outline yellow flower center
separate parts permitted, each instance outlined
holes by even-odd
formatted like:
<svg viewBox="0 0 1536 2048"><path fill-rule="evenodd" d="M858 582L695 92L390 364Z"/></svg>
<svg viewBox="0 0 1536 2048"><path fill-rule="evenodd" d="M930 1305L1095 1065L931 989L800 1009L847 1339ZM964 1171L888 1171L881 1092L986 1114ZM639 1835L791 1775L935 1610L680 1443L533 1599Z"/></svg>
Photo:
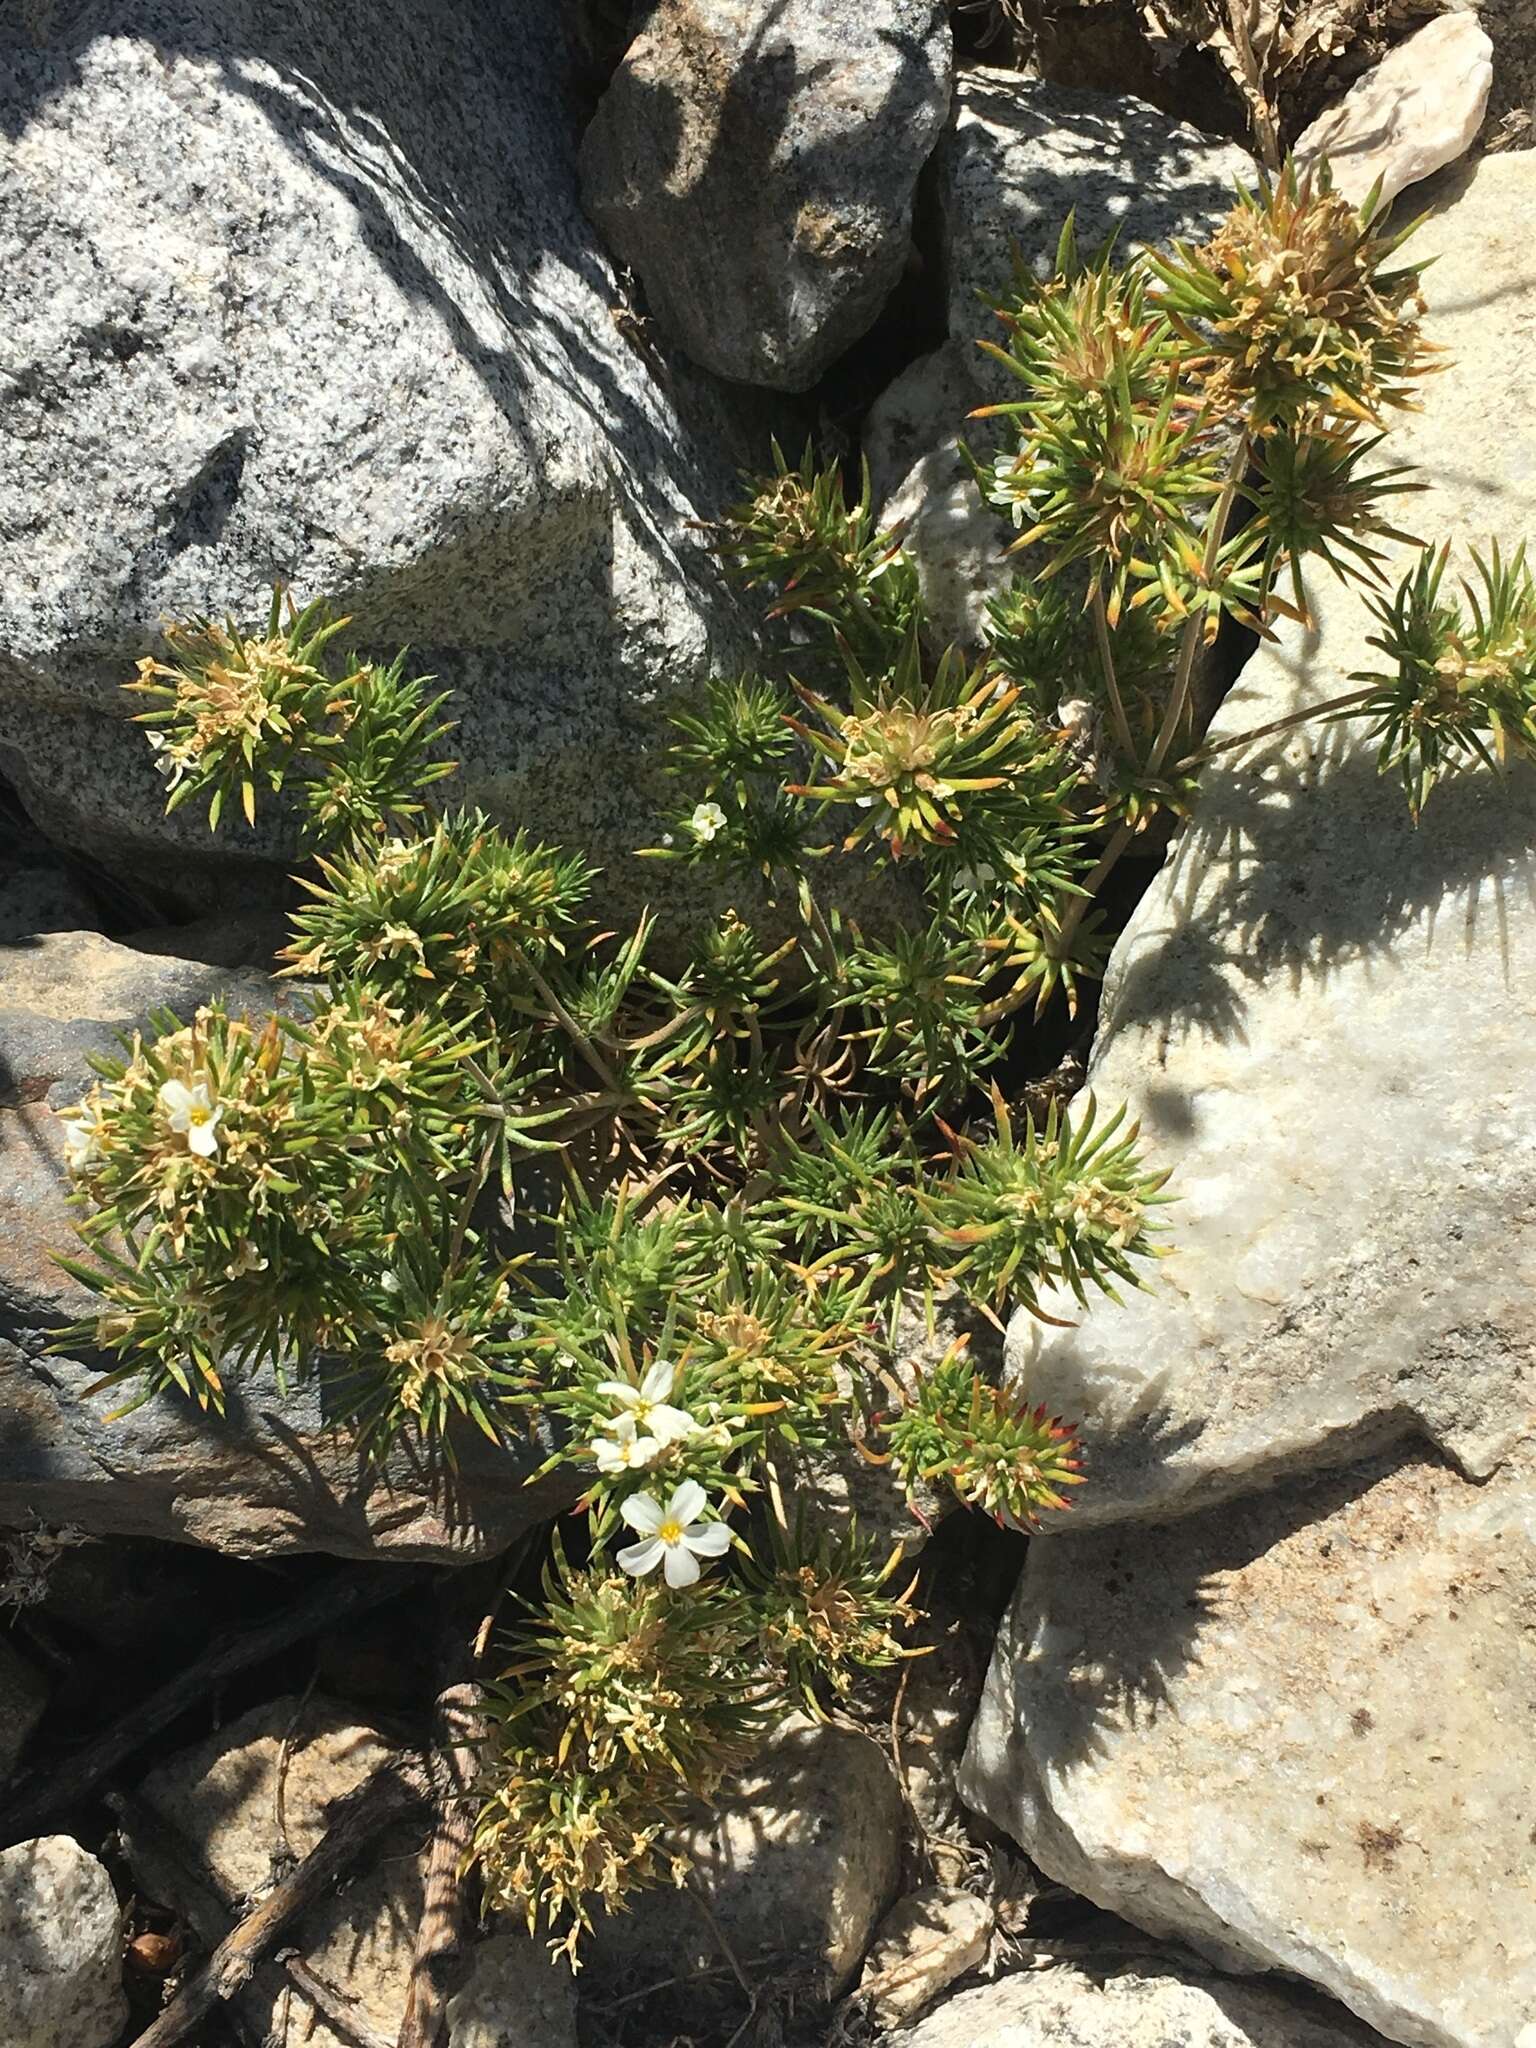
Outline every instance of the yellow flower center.
<svg viewBox="0 0 1536 2048"><path fill-rule="evenodd" d="M211 1106L207 1107L195 1103L189 1107L188 1114L190 1126L201 1127L209 1123L213 1114Z"/></svg>
<svg viewBox="0 0 1536 2048"><path fill-rule="evenodd" d="M666 1545L671 1546L681 1542L683 1535L683 1525L676 1520L668 1519L661 1523L656 1532L658 1538Z"/></svg>

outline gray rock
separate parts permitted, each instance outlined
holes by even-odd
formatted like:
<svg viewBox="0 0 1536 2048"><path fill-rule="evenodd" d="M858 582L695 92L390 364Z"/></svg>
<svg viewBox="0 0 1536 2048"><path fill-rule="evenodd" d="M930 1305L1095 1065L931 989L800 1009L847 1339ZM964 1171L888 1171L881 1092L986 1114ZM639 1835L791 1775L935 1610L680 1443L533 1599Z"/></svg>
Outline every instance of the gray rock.
<svg viewBox="0 0 1536 2048"><path fill-rule="evenodd" d="M1529 1419L1536 1382L1536 1324L1529 1281L1536 1257L1536 1085L1524 1053L1536 991L1536 926L1525 912L1536 880L1536 774L1477 774L1435 792L1417 828L1359 732L1306 727L1219 757L1205 772L1193 820L1114 951L1089 1083L1101 1104L1127 1103L1150 1156L1173 1169L1167 1258L1144 1293L1066 1313L1077 1326L1055 1331L1020 1315L1010 1331L1010 1365L1052 1409L1082 1421L1090 1483L1077 1491L1073 1524L1165 1515L1406 1433L1429 1437L1474 1475L1490 1473ZM1525 395L1536 287L1528 252L1536 220L1536 158L1495 156L1454 179L1414 244L1430 268L1428 332L1453 361L1388 437L1389 461L1419 463L1428 488L1412 502L1415 530L1465 547L1536 530L1536 410ZM1373 622L1359 593L1315 577L1316 633L1285 627L1251 662L1211 731L1218 740L1348 690L1353 673L1374 666ZM1498 418L1497 460L1469 461ZM1398 549L1388 572L1395 584L1410 556Z"/></svg>
<svg viewBox="0 0 1536 2048"><path fill-rule="evenodd" d="M892 2037L892 2048L1035 2048L1048 2042L1055 2048L1214 2048L1374 2048L1380 2038L1339 2012L1301 1993L1235 1983L1175 1966L1120 1965L1108 1956L1102 1964L1055 1962L958 1994L913 2028Z"/></svg>
<svg viewBox="0 0 1536 2048"><path fill-rule="evenodd" d="M41 933L96 928L100 912L89 895L67 870L57 863L0 860L0 946L15 945Z"/></svg>
<svg viewBox="0 0 1536 2048"><path fill-rule="evenodd" d="M4 2011L7 2048L113 2048L129 2011L121 1982L122 1947L118 1906L107 1872L69 1836L55 1835L20 1844L0 1853L0 2010Z"/></svg>
<svg viewBox="0 0 1536 2048"><path fill-rule="evenodd" d="M639 275L657 324L698 363L730 379L787 391L802 391L871 324L905 266L916 178L942 130L949 102L952 56L947 11L935 0L711 0L656 0L599 107L581 152L583 198L616 254Z"/></svg>
<svg viewBox="0 0 1536 2048"><path fill-rule="evenodd" d="M163 788L119 689L168 616L264 617L272 578L345 607L365 651L391 654L402 644L457 697L464 796L605 858L652 834L644 763L664 695L683 695L737 646L737 616L690 521L717 511L733 481L613 318L619 290L579 206L562 0L424 10L408 1L85 0L0 18L0 246L10 309L0 413L0 518L9 569L0 598L0 764L48 834L207 908L249 893L295 851L290 822L273 806L254 832L231 822L216 858L195 805L162 819Z"/></svg>
<svg viewBox="0 0 1536 2048"><path fill-rule="evenodd" d="M877 1923L893 1898L900 1866L901 1800L888 1764L876 1743L846 1727L819 1726L794 1716L781 1727L757 1759L725 1783L711 1810L677 1838L723 1936L744 1966L802 1982L812 1997L833 1998L853 1981ZM695 1901L669 1887L636 1894L632 1911L598 1921L583 1955L583 1984L600 1997L698 1972L697 1997L705 2000L721 1952Z"/></svg>
<svg viewBox="0 0 1536 2048"><path fill-rule="evenodd" d="M1006 519L984 499L961 444L983 465L989 462L1002 442L997 423L967 418L983 397L974 344L952 340L909 367L876 402L866 422L866 447L883 527L897 529L916 566L924 604L937 643L979 650L984 640L988 600L1006 590L1019 572L1019 558L1006 553L1014 534Z"/></svg>
<svg viewBox="0 0 1536 2048"><path fill-rule="evenodd" d="M48 1686L37 1669L5 1640L0 1637L0 1789L7 1783L31 1734L41 1719L48 1700Z"/></svg>
<svg viewBox="0 0 1536 2048"><path fill-rule="evenodd" d="M1016 255L1039 276L1049 274L1066 215L1074 212L1079 248L1088 255L1113 231L1120 247L1206 239L1233 204L1233 180L1254 177L1253 159L1235 144L1214 139L1136 99L1065 90L1002 71L978 68L965 74L955 94L955 120L936 158L936 183L948 281L948 333L952 342L1002 335L984 300L1009 290ZM1009 374L975 351L980 387L990 397L1008 396Z"/></svg>
<svg viewBox="0 0 1536 2048"><path fill-rule="evenodd" d="M860 1995L869 1999L872 2014L882 2026L893 2027L913 2018L961 1976L980 1965L987 1957L995 1922L992 1906L975 1894L931 1885L902 1897L881 1922L859 1985Z"/></svg>
<svg viewBox="0 0 1536 2048"><path fill-rule="evenodd" d="M495 1551L558 1504L547 1488L524 1484L540 1455L532 1444L498 1451L475 1430L464 1435L457 1471L402 1448L381 1471L368 1464L348 1432L329 1422L319 1387L290 1388L285 1397L263 1375L233 1389L222 1420L167 1395L112 1423L103 1421L112 1401L85 1392L105 1369L102 1357L48 1354L55 1329L97 1311L97 1299L57 1268L52 1255L77 1250L58 1110L74 1102L88 1083L87 1052L116 1049L116 1038L162 1004L189 1018L199 1003L222 991L231 1008L263 1013L294 997L262 975L133 952L95 934L70 932L0 955L0 1491L8 1514L77 1525L89 1533L165 1537L252 1556L295 1550L449 1560Z"/></svg>
<svg viewBox="0 0 1536 2048"><path fill-rule="evenodd" d="M1400 192L1461 157L1482 128L1493 75L1492 44L1473 11L1459 9L1436 17L1395 47L1299 136L1294 149L1299 164L1326 157L1335 187L1358 206L1375 186L1380 206L1387 206Z"/></svg>
<svg viewBox="0 0 1536 2048"><path fill-rule="evenodd" d="M258 1708L227 1730L170 1760L144 1781L143 1796L185 1839L195 1841L218 1891L231 1903L258 1894L285 1865L289 1849L302 1856L321 1835L329 1807L358 1787L396 1753L384 1733L338 1702L288 1697ZM322 1978L340 1990L351 2017L393 2041L401 2023L422 1910L423 1832L420 1821L407 1821L384 1835L377 1853L352 1879L300 1923L307 1954ZM500 1935L476 1949L469 1979L449 2007L449 2048L499 2048L516 2027L517 2048L562 2048L574 2043L574 1986L569 1969L524 1935ZM300 1997L258 1980L245 2003L275 2048L353 2048L349 2036L311 2018ZM285 1841L275 1822L276 1781L285 1744L289 1750L284 1783Z"/></svg>
<svg viewBox="0 0 1536 2048"><path fill-rule="evenodd" d="M544 1946L522 1933L497 1934L476 1949L470 1979L448 2007L448 2048L576 2048L576 1985L565 1960L554 1960Z"/></svg>
<svg viewBox="0 0 1536 2048"><path fill-rule="evenodd" d="M1536 1916L1530 1891L1531 1837L1536 1824L1536 1727L1528 1708L1536 1678L1536 1439L1512 1467L1478 1486L1429 1457L1388 1458L1293 1484L1160 1530L1107 1530L1035 1544L1004 1627L966 1760L963 1793L1052 1876L1155 1934L1180 1936L1226 1968L1291 1971L1331 1994L1390 2039L1422 2048L1528 2048L1536 2023Z"/></svg>

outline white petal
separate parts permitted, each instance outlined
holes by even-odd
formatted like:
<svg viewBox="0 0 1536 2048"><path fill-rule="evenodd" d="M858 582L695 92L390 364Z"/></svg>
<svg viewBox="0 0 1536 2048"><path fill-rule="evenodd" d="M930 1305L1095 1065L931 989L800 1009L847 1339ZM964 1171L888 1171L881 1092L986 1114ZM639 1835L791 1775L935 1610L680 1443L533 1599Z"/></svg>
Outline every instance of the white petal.
<svg viewBox="0 0 1536 2048"><path fill-rule="evenodd" d="M615 1401L622 1407L633 1408L639 1404L640 1393L626 1382L606 1381L598 1384L595 1391Z"/></svg>
<svg viewBox="0 0 1536 2048"><path fill-rule="evenodd" d="M658 1539L652 1537L619 1551L616 1560L621 1570L632 1576L642 1576L651 1571L663 1556L667 1554L670 1579L670 1554Z"/></svg>
<svg viewBox="0 0 1536 2048"><path fill-rule="evenodd" d="M199 1081L190 1090L190 1102L193 1107L206 1111L212 1109L212 1103L207 1082Z"/></svg>
<svg viewBox="0 0 1536 2048"><path fill-rule="evenodd" d="M662 1359L656 1359L643 1376L640 1390L641 1398L650 1403L663 1403L672 1391L676 1375L676 1367L672 1362Z"/></svg>
<svg viewBox="0 0 1536 2048"><path fill-rule="evenodd" d="M606 1473L616 1473L625 1469L630 1462L631 1454L630 1446L623 1442L615 1442L604 1439L596 1441L588 1446L588 1453L594 1458L599 1471Z"/></svg>
<svg viewBox="0 0 1536 2048"><path fill-rule="evenodd" d="M200 1124L189 1121L186 1132L189 1150L195 1154L206 1157L214 1156L218 1148L218 1140L215 1116Z"/></svg>
<svg viewBox="0 0 1536 2048"><path fill-rule="evenodd" d="M730 1548L731 1536L728 1525L723 1522L707 1523L694 1523L685 1528L683 1540L686 1546L697 1555L712 1557L723 1555Z"/></svg>
<svg viewBox="0 0 1536 2048"><path fill-rule="evenodd" d="M632 1528L648 1536L653 1535L667 1517L653 1496L643 1492L631 1496L622 1503L620 1511L622 1519Z"/></svg>
<svg viewBox="0 0 1536 2048"><path fill-rule="evenodd" d="M662 1456L668 1447L665 1442L653 1436L643 1436L634 1440L631 1449L630 1463L639 1468L649 1466Z"/></svg>
<svg viewBox="0 0 1536 2048"><path fill-rule="evenodd" d="M696 1434L698 1426L692 1416L685 1411L665 1404L651 1406L646 1418L647 1429L660 1441L666 1443L681 1441Z"/></svg>
<svg viewBox="0 0 1536 2048"><path fill-rule="evenodd" d="M172 1117L186 1116L193 1104L192 1092L179 1080L171 1079L162 1084L158 1092L159 1106Z"/></svg>
<svg viewBox="0 0 1536 2048"><path fill-rule="evenodd" d="M701 1574L700 1567L686 1546L681 1543L665 1547L664 1576L669 1587L679 1589L696 1584Z"/></svg>
<svg viewBox="0 0 1536 2048"><path fill-rule="evenodd" d="M707 1496L704 1488L695 1480L685 1480L674 1490L665 1518L685 1525L698 1519L701 1511L707 1504Z"/></svg>

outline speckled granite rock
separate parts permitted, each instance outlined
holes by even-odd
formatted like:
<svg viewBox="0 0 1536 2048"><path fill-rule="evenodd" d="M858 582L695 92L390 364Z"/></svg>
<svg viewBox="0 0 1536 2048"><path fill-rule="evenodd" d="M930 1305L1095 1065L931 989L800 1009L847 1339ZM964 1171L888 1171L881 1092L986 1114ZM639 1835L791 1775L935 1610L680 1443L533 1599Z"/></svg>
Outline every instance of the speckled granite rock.
<svg viewBox="0 0 1536 2048"><path fill-rule="evenodd" d="M961 1777L964 1795L1051 1875L1156 1934L1178 1935L1228 1967L1291 1971L1331 1994L1390 2039L1422 2048L1527 2048L1536 2034L1536 1904L1530 1887L1536 1787L1536 1441L1512 1465L1480 1486L1430 1458L1384 1459L1293 1484L1158 1530L1109 1530L1034 1544L997 1650Z"/></svg>
<svg viewBox="0 0 1536 2048"><path fill-rule="evenodd" d="M59 1117L90 1080L85 1058L163 1004L185 1016L220 991L232 1006L264 1013L293 995L263 976L131 951L95 934L69 933L0 952L0 1498L8 1515L74 1523L92 1533L169 1537L251 1556L296 1549L445 1560L495 1551L554 1506L544 1490L523 1485L539 1454L496 1450L475 1430L464 1436L457 1473L402 1451L379 1473L360 1455L348 1432L329 1426L317 1388L291 1389L285 1398L262 1379L232 1393L226 1418L210 1417L167 1395L110 1424L102 1419L111 1402L84 1392L104 1370L101 1357L47 1354L56 1327L93 1312L95 1298L53 1265L52 1252L76 1249Z"/></svg>
<svg viewBox="0 0 1536 2048"><path fill-rule="evenodd" d="M366 648L387 653L409 641L416 661L456 691L466 795L602 856L644 841L648 827L643 760L663 693L686 692L733 643L736 614L690 521L718 508L733 481L614 322L615 279L578 204L562 0L423 9L406 0L83 0L76 6L0 10L0 263L7 279L6 377L0 381L0 520L8 569L0 595L0 765L48 832L203 904L235 899L259 858L288 860L294 845L275 809L253 833L231 823L218 866L195 805L163 821L163 789L118 688L168 615L264 616L271 578L345 605Z"/></svg>
<svg viewBox="0 0 1536 2048"><path fill-rule="evenodd" d="M1343 98L1309 126L1298 139L1294 151L1299 162L1326 157L1336 188L1358 205L1379 182L1379 204L1386 206L1403 190L1458 159L1468 149L1482 126L1493 78L1492 43L1472 10L1446 12L1417 30L1351 86Z"/></svg>
<svg viewBox="0 0 1536 2048"><path fill-rule="evenodd" d="M815 1725L798 1716L781 1726L756 1760L728 1779L713 1804L681 1837L710 1910L742 1963L802 1983L808 1997L827 1999L846 1989L857 1972L876 1925L893 1898L900 1870L901 1800L887 1760L873 1740L848 1728ZM635 1895L630 1911L599 1920L583 1955L583 1985L601 1999L699 1972L692 1994L705 2003L721 1953L707 1922L690 1896L668 1887Z"/></svg>
<svg viewBox="0 0 1536 2048"><path fill-rule="evenodd" d="M122 1951L118 1905L105 1868L68 1836L56 1835L22 1843L0 1853L0 2010L6 2048L114 2048L129 2013L122 1986Z"/></svg>
<svg viewBox="0 0 1536 2048"><path fill-rule="evenodd" d="M1380 2037L1336 2010L1299 1992L1234 1982L1174 1965L1124 1964L1107 1955L1100 1966L1058 1962L1014 1974L952 1997L918 2025L891 2037L891 2048L1183 2048L1379 2048Z"/></svg>
<svg viewBox="0 0 1536 2048"><path fill-rule="evenodd" d="M576 2048L576 1981L563 1959L552 1958L545 1944L520 1931L495 1934L475 1950L471 1979L448 2005L448 2048Z"/></svg>
<svg viewBox="0 0 1536 2048"><path fill-rule="evenodd" d="M1010 1365L1051 1408L1081 1420L1091 1483L1079 1489L1072 1524L1167 1514L1395 1436L1425 1435L1479 1476L1495 1468L1536 1401L1536 1081L1526 1051L1536 994L1536 774L1474 775L1436 791L1416 828L1362 733L1305 727L1219 758L1205 772L1193 819L1114 950L1089 1083L1101 1103L1128 1103L1149 1154L1171 1169L1170 1256L1122 1306L1099 1302L1059 1331L1020 1315L1010 1331ZM1511 153L1454 174L1413 246L1429 269L1427 332L1453 359L1387 437L1387 460L1419 462L1427 489L1412 500L1413 529L1461 548L1536 532L1536 157ZM1327 578L1312 578L1316 633L1287 627L1251 661L1211 731L1220 740L1339 693L1376 660L1365 599Z"/></svg>
<svg viewBox="0 0 1536 2048"><path fill-rule="evenodd" d="M0 860L0 947L10 946L41 933L95 928L99 911L87 893L62 866L37 860Z"/></svg>
<svg viewBox="0 0 1536 2048"><path fill-rule="evenodd" d="M585 204L619 258L635 268L656 323L699 364L735 381L801 391L871 324L900 275L909 250L914 185L946 119L952 66L949 14L939 0L711 0L657 0L608 89L581 148Z"/></svg>
<svg viewBox="0 0 1536 2048"><path fill-rule="evenodd" d="M1243 149L1176 122L1143 101L1052 87L1010 72L980 68L967 71L955 94L955 119L936 159L936 188L947 267L949 338L965 344L998 328L983 299L1007 292L1013 273L1014 252L1039 275L1048 274L1067 213L1074 210L1079 248L1090 253L1113 231L1121 249L1182 239L1204 240L1232 206L1234 178L1253 178L1253 160ZM983 391L1007 396L1012 378L975 351Z"/></svg>

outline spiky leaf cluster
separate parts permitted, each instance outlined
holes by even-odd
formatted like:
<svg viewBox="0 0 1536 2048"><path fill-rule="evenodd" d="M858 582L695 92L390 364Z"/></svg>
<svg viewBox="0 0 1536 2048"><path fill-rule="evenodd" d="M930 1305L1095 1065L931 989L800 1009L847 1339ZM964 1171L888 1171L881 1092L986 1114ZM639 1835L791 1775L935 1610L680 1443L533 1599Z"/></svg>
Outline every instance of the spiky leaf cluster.
<svg viewBox="0 0 1536 2048"><path fill-rule="evenodd" d="M1090 1285L1114 1297L1116 1282L1137 1283L1131 1259L1153 1255L1154 1210L1167 1173L1145 1173L1137 1151L1137 1126L1125 1124L1123 1108L1101 1122L1091 1095L1082 1111L1068 1115L1053 1101L1043 1127L1028 1121L1020 1138L1002 1096L994 1094L995 1135L985 1140L967 1140L952 1176L925 1197L940 1241L953 1252L946 1276L971 1295L1000 1307L1011 1300L1035 1311L1045 1287L1067 1288L1085 1306Z"/></svg>
<svg viewBox="0 0 1536 2048"><path fill-rule="evenodd" d="M349 622L318 600L299 610L275 589L264 633L245 632L233 621L196 620L165 629L169 662L146 656L129 688L155 701L140 715L169 786L167 809L206 798L211 830L236 799L248 824L255 825L258 786L275 795L291 779L299 779L311 833L322 843L420 816L423 793L454 767L439 754L449 728L439 717L447 693L429 698L425 680L407 675L403 653L385 667L353 656L337 664L336 643Z"/></svg>
<svg viewBox="0 0 1536 2048"><path fill-rule="evenodd" d="M475 1845L489 1905L524 1918L531 1933L546 1931L573 1962L596 1903L613 1910L637 1884L682 1877L686 1867L664 1837L760 1737L776 1695L763 1681L754 1615L737 1594L714 1587L681 1601L654 1584L638 1584L612 1571L546 1572L542 1607L512 1646L512 1659L487 1697L491 1730L486 1762L489 1794L477 1822Z"/></svg>
<svg viewBox="0 0 1536 2048"><path fill-rule="evenodd" d="M1449 548L1423 553L1396 590L1371 601L1380 630L1369 641L1388 661L1387 669L1359 672L1352 680L1365 686L1362 701L1341 715L1368 721L1382 771L1397 774L1416 818L1439 780L1474 766L1504 767L1511 758L1536 755L1536 589L1523 544L1506 558L1496 541L1487 556L1473 550L1474 575L1448 585Z"/></svg>
<svg viewBox="0 0 1536 2048"><path fill-rule="evenodd" d="M920 1483L947 1485L964 1502L1019 1528L1035 1528L1043 1511L1067 1507L1066 1489L1082 1483L1074 1432L1015 1388L993 1384L976 1375L961 1339L931 1369L918 1371L914 1391L886 1429L891 1460L910 1487Z"/></svg>

